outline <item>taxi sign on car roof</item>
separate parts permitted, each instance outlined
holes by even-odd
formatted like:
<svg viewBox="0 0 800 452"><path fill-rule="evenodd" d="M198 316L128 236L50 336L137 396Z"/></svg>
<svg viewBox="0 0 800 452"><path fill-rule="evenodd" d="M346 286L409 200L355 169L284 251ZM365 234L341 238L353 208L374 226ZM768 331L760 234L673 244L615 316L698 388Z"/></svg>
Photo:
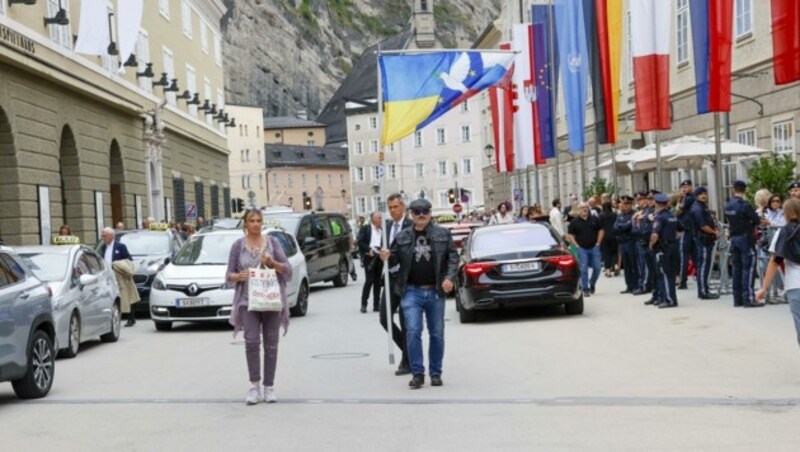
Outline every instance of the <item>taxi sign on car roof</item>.
<svg viewBox="0 0 800 452"><path fill-rule="evenodd" d="M263 226L267 226L276 227L276 228L281 227L281 220L277 218L264 218L263 222Z"/></svg>
<svg viewBox="0 0 800 452"><path fill-rule="evenodd" d="M76 245L81 243L79 237L71 235L67 236L57 236L52 236L52 245Z"/></svg>
<svg viewBox="0 0 800 452"><path fill-rule="evenodd" d="M149 230L154 231L167 231L169 228L169 224L165 223L156 222L151 224L150 223Z"/></svg>
<svg viewBox="0 0 800 452"><path fill-rule="evenodd" d="M449 214L444 214L436 217L436 222L440 224L443 223L449 223L457 221L457 217L455 215Z"/></svg>

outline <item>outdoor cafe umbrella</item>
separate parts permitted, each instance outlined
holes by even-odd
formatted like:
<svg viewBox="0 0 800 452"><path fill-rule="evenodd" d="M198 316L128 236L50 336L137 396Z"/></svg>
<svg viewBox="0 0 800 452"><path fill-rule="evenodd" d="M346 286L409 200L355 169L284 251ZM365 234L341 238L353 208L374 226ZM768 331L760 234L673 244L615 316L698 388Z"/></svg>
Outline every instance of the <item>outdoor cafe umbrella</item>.
<svg viewBox="0 0 800 452"><path fill-rule="evenodd" d="M698 169L703 167L705 161L713 162L716 153L715 140L704 139L693 137L684 137L669 144L665 156L665 168L678 169ZM770 153L770 150L751 146L727 140L721 141L721 155L724 157L742 157L753 156Z"/></svg>

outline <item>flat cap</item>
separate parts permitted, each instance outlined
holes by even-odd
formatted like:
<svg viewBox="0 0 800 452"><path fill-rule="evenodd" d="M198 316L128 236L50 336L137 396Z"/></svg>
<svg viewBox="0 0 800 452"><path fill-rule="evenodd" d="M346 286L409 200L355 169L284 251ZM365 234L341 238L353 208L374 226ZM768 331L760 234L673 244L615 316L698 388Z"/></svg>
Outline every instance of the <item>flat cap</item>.
<svg viewBox="0 0 800 452"><path fill-rule="evenodd" d="M432 207L431 203L428 200L424 199L417 199L413 201L409 204L409 209L413 210L417 209L418 210L430 210Z"/></svg>

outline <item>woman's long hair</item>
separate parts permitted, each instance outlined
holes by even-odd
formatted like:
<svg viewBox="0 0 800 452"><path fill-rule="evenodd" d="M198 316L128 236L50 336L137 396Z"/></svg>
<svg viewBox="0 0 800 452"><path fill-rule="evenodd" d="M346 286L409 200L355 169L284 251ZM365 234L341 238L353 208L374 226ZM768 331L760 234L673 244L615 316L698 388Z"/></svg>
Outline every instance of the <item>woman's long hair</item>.
<svg viewBox="0 0 800 452"><path fill-rule="evenodd" d="M783 212L784 216L789 223L800 223L800 200L794 198L790 198L784 202L783 207Z"/></svg>

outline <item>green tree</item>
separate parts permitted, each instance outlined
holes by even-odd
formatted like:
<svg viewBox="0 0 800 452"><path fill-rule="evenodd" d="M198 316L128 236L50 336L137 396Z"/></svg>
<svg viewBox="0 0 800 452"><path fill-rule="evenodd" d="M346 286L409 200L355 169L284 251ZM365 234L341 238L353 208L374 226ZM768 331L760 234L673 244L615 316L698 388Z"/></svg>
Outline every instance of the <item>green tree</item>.
<svg viewBox="0 0 800 452"><path fill-rule="evenodd" d="M763 188L768 189L771 193L776 194L786 195L788 185L795 177L796 164L791 155L782 155L772 154L772 155L761 157L747 170L748 176L748 180L747 197L750 202L754 202L754 196L755 192Z"/></svg>
<svg viewBox="0 0 800 452"><path fill-rule="evenodd" d="M600 177L595 177L587 187L584 193L584 199L588 199L589 197L602 195L604 193L613 194L615 187L604 178Z"/></svg>

